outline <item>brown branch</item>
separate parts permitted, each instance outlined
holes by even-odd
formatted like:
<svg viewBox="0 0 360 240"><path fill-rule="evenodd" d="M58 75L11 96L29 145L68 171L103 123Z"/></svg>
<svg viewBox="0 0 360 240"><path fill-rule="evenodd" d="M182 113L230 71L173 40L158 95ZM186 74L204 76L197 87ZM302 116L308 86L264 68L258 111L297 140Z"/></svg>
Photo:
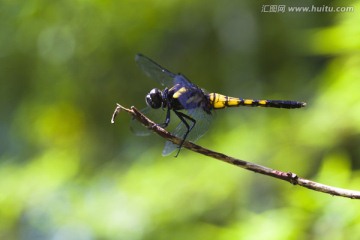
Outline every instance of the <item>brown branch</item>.
<svg viewBox="0 0 360 240"><path fill-rule="evenodd" d="M360 199L360 192L356 191L333 187L305 179L298 176L294 173L288 172L284 172L276 170L242 160L231 157L221 153L216 152L202 147L191 142L185 141L183 147L195 152L199 153L242 168L258 173L269 176L286 181L294 185L298 185L306 188L320 192L327 193L336 196L340 196L353 199ZM125 111L132 115L135 119L142 123L144 126L153 131L162 137L176 144L180 144L182 140L174 136L164 129L160 127L155 123L149 119L133 106L130 110L118 104L117 106L112 117L111 123L114 123L114 119L121 110Z"/></svg>

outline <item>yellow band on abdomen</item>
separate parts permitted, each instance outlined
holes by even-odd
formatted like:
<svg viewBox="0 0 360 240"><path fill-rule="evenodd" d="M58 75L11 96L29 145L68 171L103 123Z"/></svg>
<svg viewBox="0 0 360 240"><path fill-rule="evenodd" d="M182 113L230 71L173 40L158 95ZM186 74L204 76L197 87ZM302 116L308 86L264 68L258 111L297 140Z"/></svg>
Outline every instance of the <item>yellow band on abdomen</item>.
<svg viewBox="0 0 360 240"><path fill-rule="evenodd" d="M209 95L209 99L213 108L215 109L219 109L227 107L238 106L240 105L241 101L239 98L230 97L216 93L210 93Z"/></svg>

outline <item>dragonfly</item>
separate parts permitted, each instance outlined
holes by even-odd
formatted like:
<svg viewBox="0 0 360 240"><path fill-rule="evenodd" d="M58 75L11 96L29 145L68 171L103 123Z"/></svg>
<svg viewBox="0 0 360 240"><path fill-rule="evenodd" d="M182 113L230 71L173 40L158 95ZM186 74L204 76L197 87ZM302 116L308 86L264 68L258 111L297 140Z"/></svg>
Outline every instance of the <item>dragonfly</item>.
<svg viewBox="0 0 360 240"><path fill-rule="evenodd" d="M176 157L178 156L185 140L195 142L205 134L210 127L213 117L213 110L223 109L227 107L237 107L241 106L278 108L291 109L306 107L306 102L283 100L262 100L248 99L233 97L216 93L208 93L203 89L199 87L182 74L175 74L168 70L149 58L141 54L137 54L135 60L145 75L154 80L164 87L162 91L158 88L153 88L145 97L147 107L141 111L145 114L153 110L159 111L165 118L157 125L164 128L168 127L170 122L173 117L172 112L180 121L171 134L182 139L179 145L166 141L162 154L164 156L169 155L177 149ZM135 130L135 134L142 135L147 135L148 132ZM139 124L133 118L131 126ZM138 129L138 127L132 127L132 129Z"/></svg>

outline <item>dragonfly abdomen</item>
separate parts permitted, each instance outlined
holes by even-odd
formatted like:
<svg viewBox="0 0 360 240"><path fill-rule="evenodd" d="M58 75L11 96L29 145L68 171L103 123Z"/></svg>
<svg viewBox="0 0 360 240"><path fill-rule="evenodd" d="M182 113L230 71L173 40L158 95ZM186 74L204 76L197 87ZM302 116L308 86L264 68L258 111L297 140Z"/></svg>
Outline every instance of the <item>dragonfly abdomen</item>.
<svg viewBox="0 0 360 240"><path fill-rule="evenodd" d="M208 97L212 107L215 109L221 109L227 107L249 106L250 107L263 107L282 108L286 108L288 109L305 107L307 103L295 101L279 100L264 100L246 99L231 97L216 93L211 93L207 95L209 96Z"/></svg>

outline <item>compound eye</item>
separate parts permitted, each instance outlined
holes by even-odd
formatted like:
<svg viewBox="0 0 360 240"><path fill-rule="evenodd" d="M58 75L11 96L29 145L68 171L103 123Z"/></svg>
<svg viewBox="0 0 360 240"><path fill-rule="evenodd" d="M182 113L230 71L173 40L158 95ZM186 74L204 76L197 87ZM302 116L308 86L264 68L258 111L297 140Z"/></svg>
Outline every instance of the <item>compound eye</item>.
<svg viewBox="0 0 360 240"><path fill-rule="evenodd" d="M150 107L156 109L160 108L162 105L163 100L162 97L162 93L159 89L155 88L154 87L146 96L146 104Z"/></svg>

